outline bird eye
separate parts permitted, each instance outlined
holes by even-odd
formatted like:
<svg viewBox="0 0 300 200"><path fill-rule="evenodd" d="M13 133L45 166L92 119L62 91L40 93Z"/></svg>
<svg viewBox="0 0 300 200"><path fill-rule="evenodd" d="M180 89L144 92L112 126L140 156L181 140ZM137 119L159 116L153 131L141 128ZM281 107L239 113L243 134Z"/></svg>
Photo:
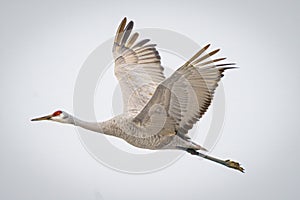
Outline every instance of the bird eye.
<svg viewBox="0 0 300 200"><path fill-rule="evenodd" d="M53 116L57 116L61 114L63 112L59 110L55 112L51 115Z"/></svg>

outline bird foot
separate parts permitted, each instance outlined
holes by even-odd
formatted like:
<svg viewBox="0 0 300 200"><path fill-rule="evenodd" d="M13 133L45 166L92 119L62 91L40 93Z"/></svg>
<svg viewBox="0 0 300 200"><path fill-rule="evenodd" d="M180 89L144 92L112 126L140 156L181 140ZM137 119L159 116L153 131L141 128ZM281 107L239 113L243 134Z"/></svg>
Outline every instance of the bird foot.
<svg viewBox="0 0 300 200"><path fill-rule="evenodd" d="M243 174L244 172L244 168L240 166L241 165L237 162L231 161L232 160L227 160L226 159L225 164L227 167L235 169L241 171Z"/></svg>

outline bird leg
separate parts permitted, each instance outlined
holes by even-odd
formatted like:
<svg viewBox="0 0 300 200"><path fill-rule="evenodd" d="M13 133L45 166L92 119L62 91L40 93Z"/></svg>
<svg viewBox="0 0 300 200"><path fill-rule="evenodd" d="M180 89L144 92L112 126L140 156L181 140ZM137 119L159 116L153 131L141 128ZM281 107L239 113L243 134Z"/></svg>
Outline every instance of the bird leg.
<svg viewBox="0 0 300 200"><path fill-rule="evenodd" d="M227 167L235 169L240 171L244 173L244 168L242 168L238 162L236 162L229 160L223 160L210 156L203 154L193 149L189 148L185 150L192 155L196 155L201 157L212 161L223 165Z"/></svg>

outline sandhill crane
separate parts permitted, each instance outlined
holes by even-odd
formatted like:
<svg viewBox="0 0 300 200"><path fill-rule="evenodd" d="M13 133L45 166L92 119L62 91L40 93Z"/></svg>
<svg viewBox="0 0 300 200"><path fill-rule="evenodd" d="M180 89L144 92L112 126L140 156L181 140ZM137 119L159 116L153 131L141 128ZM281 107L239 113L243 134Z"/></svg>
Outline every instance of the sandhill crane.
<svg viewBox="0 0 300 200"><path fill-rule="evenodd" d="M63 111L58 110L52 114L34 119L31 121L48 120L75 125L89 130L121 138L136 147L154 150L162 149L183 150L193 155L196 155L234 169L244 172L244 170L239 163L229 160L223 160L207 155L204 148L192 141L187 135L188 132L193 126L205 113L212 101L214 92L225 70L233 68L234 63L217 64L226 58L209 59L220 50L218 49L205 54L210 45L206 45L168 78L164 77L159 54L154 44L150 44L148 39L137 41L139 34L135 32L131 34L133 27L133 20L126 24L126 18L124 18L119 26L115 37L112 51L115 63L114 71L121 87L123 99L124 107L123 113L108 120L103 122L89 122L83 121Z"/></svg>

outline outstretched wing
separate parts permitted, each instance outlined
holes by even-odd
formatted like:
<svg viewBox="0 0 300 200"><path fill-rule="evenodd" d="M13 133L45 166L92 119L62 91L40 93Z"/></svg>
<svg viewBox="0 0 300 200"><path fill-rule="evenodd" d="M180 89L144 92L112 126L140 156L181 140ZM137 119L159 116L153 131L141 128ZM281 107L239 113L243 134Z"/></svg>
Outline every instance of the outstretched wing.
<svg viewBox="0 0 300 200"><path fill-rule="evenodd" d="M136 33L131 34L133 27L133 23L131 20L126 26L126 19L125 17L119 26L116 34L113 47L113 54L115 62L115 66L114 70L122 91L124 108L124 112L135 114L139 113L152 96L158 84L164 80L163 69L160 62L160 57L158 52L155 47L155 44L147 44L151 40L146 39L136 42L140 34Z"/></svg>
<svg viewBox="0 0 300 200"><path fill-rule="evenodd" d="M209 58L220 50L218 49L206 54L204 52L208 49L209 45L207 45L198 52L188 61L168 78L159 84L152 98L140 113L135 117L134 121L142 126L154 125L151 121L153 113L161 112L168 113L164 116L169 120L161 120L169 123L173 123L175 130L173 134L177 134L185 138L189 138L185 135L201 117L206 111L211 103L216 88L223 74L226 69L235 68L227 65L234 65L233 63L223 64L215 64L218 62L226 58L221 58L212 60ZM161 108L156 112L150 111L157 107ZM170 127L170 124L165 124L160 127Z"/></svg>

